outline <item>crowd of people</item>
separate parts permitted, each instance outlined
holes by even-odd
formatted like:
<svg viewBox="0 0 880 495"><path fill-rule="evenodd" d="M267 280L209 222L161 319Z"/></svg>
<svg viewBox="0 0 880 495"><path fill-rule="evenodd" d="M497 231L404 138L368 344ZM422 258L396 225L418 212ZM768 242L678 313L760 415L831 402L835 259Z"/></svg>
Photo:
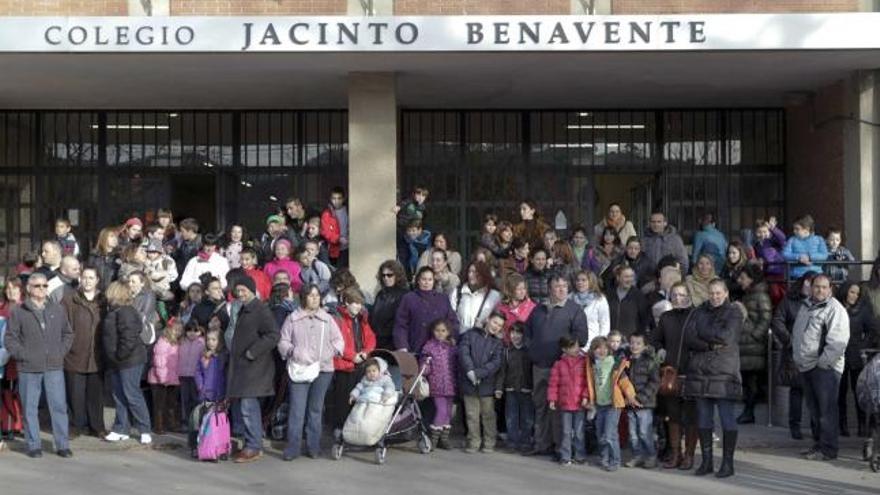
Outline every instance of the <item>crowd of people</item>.
<svg viewBox="0 0 880 495"><path fill-rule="evenodd" d="M397 214L397 256L379 265L375 280L357 280L348 268L349 220L343 188L332 190L327 208L313 214L295 197L267 217L263 235L251 238L243 225L229 225L223 234L202 233L197 219L175 220L164 208L148 226L135 217L101 231L92 249L82 247L64 218L55 222L55 237L42 243L39 255L25 259L2 289L2 385L7 396L20 395L27 456L41 457L39 408L45 392L56 454L71 457L69 437L89 433L110 442L130 441L133 426L142 445L167 432L188 432L192 449L196 440L189 418L203 403L229 402L233 432L243 440L233 459L239 464L261 458L266 432L287 437L283 460L318 456L325 420L339 430L356 400L381 400L396 391L371 353L385 348L415 354L424 368L430 397L425 402L433 446L451 449L458 406L463 406L464 452L493 452L500 437L505 448L527 455L548 455L561 464L584 463L594 451L603 470L633 467L693 470L697 444L702 454L695 475L733 476L738 424L755 423L755 405L767 391L768 344L781 356L777 377L790 388L791 435L799 440L802 401L810 408L812 445L803 455L812 460L835 459L840 435L849 435L846 407L866 350L880 344L880 264L875 264L867 284L856 283L846 265L819 264L826 260L853 261L836 228L819 238L810 215L796 219L789 237L773 217L756 221L753 243L726 237L707 213L689 248L662 212L654 212L642 236L616 203L598 225L557 232L542 220L535 202L522 201L517 221L487 213L478 248L468 256L456 251L447 234L430 231L429 190L419 186L392 211ZM103 418L104 380L109 380L117 416L108 431ZM713 436L716 410L721 424L722 463L714 469ZM870 419L858 408L856 434L866 436ZM0 421L4 440L12 439L17 427ZM621 431L631 451L623 463Z"/></svg>

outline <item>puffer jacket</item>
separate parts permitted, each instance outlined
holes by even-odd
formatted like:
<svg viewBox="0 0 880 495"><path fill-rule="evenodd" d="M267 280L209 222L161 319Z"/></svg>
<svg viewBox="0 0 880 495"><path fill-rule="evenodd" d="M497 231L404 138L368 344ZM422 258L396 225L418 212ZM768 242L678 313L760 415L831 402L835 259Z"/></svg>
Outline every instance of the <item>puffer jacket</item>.
<svg viewBox="0 0 880 495"><path fill-rule="evenodd" d="M786 261L791 262L797 262L802 255L807 255L811 261L825 261L828 257L827 245L824 239L814 234L812 234L805 238L800 238L796 236L792 236L786 243L783 249L782 254ZM796 264L791 267L789 274L792 280L800 278L804 274L811 271L818 273L822 273L822 268L814 264L810 265Z"/></svg>
<svg viewBox="0 0 880 495"><path fill-rule="evenodd" d="M568 355L563 355L554 365L551 370L547 391L547 401L555 403L558 410L565 411L576 411L580 409L582 400L588 399L588 390L586 386L586 359L582 356L573 357Z"/></svg>
<svg viewBox="0 0 880 495"><path fill-rule="evenodd" d="M660 383L659 374L659 367L655 359L655 354L654 349L649 346L638 356L631 356L629 359L628 376L634 388L636 395L636 399L641 403L643 408L655 408L657 404L656 398Z"/></svg>
<svg viewBox="0 0 880 495"><path fill-rule="evenodd" d="M806 372L818 367L822 369L833 369L839 373L843 373L844 365L844 356L850 335L850 326L849 317L846 310L841 303L831 296L826 300L818 303L809 298L801 305L792 330L792 346L794 362L800 372Z"/></svg>
<svg viewBox="0 0 880 495"><path fill-rule="evenodd" d="M690 356L684 386L684 397L696 398L729 399L736 400L742 396L742 381L740 372L739 339L744 319L741 310L728 301L715 308L708 302L695 309L686 329L686 343Z"/></svg>
<svg viewBox="0 0 880 495"><path fill-rule="evenodd" d="M431 338L422 348L420 366L425 367L425 374L427 378L431 397L453 397L457 396L458 362L458 352L456 346L451 342L444 342Z"/></svg>
<svg viewBox="0 0 880 495"><path fill-rule="evenodd" d="M494 395L496 375L502 364L502 344L501 339L491 335L482 328L472 328L462 336L458 346L459 353L459 372L462 395L487 397ZM477 378L476 387L466 376L469 371L474 371Z"/></svg>
<svg viewBox="0 0 880 495"><path fill-rule="evenodd" d="M502 365L496 377L496 391L531 393L533 386L532 369L532 365L528 355L528 351L525 346L517 347L511 345L504 348Z"/></svg>
<svg viewBox="0 0 880 495"><path fill-rule="evenodd" d="M147 377L147 382L151 384L170 385L179 385L179 345L170 343L164 336L158 339L152 353L152 366L149 371Z"/></svg>
<svg viewBox="0 0 880 495"><path fill-rule="evenodd" d="M782 276L785 270L784 263L785 259L781 252L786 242L786 237L784 232L777 227L770 230L771 238L756 242L753 246L756 255L764 264L764 272L766 276L777 278Z"/></svg>
<svg viewBox="0 0 880 495"><path fill-rule="evenodd" d="M747 317L743 323L742 330L739 340L740 360L740 371L757 371L766 369L768 336L773 310L766 283L761 282L753 285L741 300L747 311Z"/></svg>

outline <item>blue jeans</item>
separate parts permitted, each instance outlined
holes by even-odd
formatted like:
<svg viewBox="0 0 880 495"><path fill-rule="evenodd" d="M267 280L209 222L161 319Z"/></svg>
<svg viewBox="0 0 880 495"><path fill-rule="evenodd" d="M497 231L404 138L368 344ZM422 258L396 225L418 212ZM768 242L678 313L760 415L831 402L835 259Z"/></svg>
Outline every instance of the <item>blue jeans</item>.
<svg viewBox="0 0 880 495"><path fill-rule="evenodd" d="M312 383L295 383L288 380L288 400L289 406L288 429L288 444L284 451L285 455L296 457L301 453L301 445L304 426L306 435L307 450L310 455L317 456L320 451L320 442L322 430L322 418L325 395L332 381L333 373L329 372L320 372L318 377Z"/></svg>
<svg viewBox="0 0 880 495"><path fill-rule="evenodd" d="M717 407L723 431L737 431L737 425L734 412L735 401L730 399L719 399L697 398L698 429L714 429L714 414L716 406Z"/></svg>
<svg viewBox="0 0 880 495"><path fill-rule="evenodd" d="M651 459L657 456L654 439L653 424L653 409L647 408L633 409L627 411L629 428L629 435L630 443L634 457L639 457L643 459Z"/></svg>
<svg viewBox="0 0 880 495"><path fill-rule="evenodd" d="M576 411L561 411L560 416L562 431L562 436L559 451L560 461L568 461L572 460L572 450L574 450L575 460L582 460L586 459L586 448L584 436L584 428L585 412L582 408Z"/></svg>
<svg viewBox="0 0 880 495"><path fill-rule="evenodd" d="M244 448L255 451L261 451L263 443L263 431L261 407L259 398L241 398L239 402L242 422L244 426L244 437L245 441Z"/></svg>
<svg viewBox="0 0 880 495"><path fill-rule="evenodd" d="M39 407L43 386L46 391L46 397L51 417L53 434L56 450L64 450L69 448L68 437L69 420L68 419L64 375L62 370L54 370L41 373L19 372L19 389L24 411L25 437L29 451L41 450L39 415Z"/></svg>
<svg viewBox="0 0 880 495"><path fill-rule="evenodd" d="M621 410L615 407L610 406L598 406L595 419L596 423L596 429L599 440L600 459L603 465L615 468L619 467L620 463L620 445L618 432L618 428Z"/></svg>
<svg viewBox="0 0 880 495"><path fill-rule="evenodd" d="M507 436L507 443L511 446L525 448L530 447L532 443L532 432L534 425L534 403L530 392L525 393L521 392L510 391L505 393L505 420Z"/></svg>
<svg viewBox="0 0 880 495"><path fill-rule="evenodd" d="M839 412L837 404L841 374L832 369L823 369L816 367L809 371L801 373L803 379L804 393L813 421L818 427L818 438L814 438L814 446L828 457L837 457L839 436Z"/></svg>
<svg viewBox="0 0 880 495"><path fill-rule="evenodd" d="M141 434L151 434L151 424L148 409L140 385L144 365L136 365L128 368L111 371L111 379L112 393L116 410L116 416L112 428L113 432L129 436L131 428L129 412L134 420L135 426Z"/></svg>

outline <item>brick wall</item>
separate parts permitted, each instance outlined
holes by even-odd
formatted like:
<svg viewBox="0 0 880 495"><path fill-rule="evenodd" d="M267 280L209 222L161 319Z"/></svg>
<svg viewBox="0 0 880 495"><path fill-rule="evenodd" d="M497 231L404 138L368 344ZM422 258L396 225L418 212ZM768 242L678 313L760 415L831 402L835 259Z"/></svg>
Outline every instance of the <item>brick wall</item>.
<svg viewBox="0 0 880 495"><path fill-rule="evenodd" d="M128 14L127 0L0 0L0 16L123 16Z"/></svg>
<svg viewBox="0 0 880 495"><path fill-rule="evenodd" d="M847 112L847 86L844 80L831 86L818 90L812 98L786 106L787 157L786 172L786 218L791 221L801 214L809 213L814 216L820 234L830 226L844 226L844 192L845 120L838 118ZM821 201L818 200L817 191L821 191Z"/></svg>
<svg viewBox="0 0 880 495"><path fill-rule="evenodd" d="M170 10L172 15L188 16L235 15L345 15L347 11L347 0L171 0Z"/></svg>
<svg viewBox="0 0 880 495"><path fill-rule="evenodd" d="M689 13L766 13L789 12L841 12L860 11L859 0L612 0L612 13L617 14L666 14Z"/></svg>
<svg viewBox="0 0 880 495"><path fill-rule="evenodd" d="M394 5L394 15L449 15L536 14L571 14L571 0L395 0Z"/></svg>

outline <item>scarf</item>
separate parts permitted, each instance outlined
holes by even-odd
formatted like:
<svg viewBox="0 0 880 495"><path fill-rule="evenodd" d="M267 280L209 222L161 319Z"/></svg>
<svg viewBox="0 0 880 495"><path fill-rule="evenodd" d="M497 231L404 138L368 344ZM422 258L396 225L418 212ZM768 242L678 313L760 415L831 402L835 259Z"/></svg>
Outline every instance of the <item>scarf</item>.
<svg viewBox="0 0 880 495"><path fill-rule="evenodd" d="M606 226L609 226L615 229L615 231L619 233L624 227L627 221L625 216L621 214L619 221L615 222L607 216L605 220Z"/></svg>
<svg viewBox="0 0 880 495"><path fill-rule="evenodd" d="M213 253L209 253L205 251L200 251L197 253L198 259L199 261L204 262L208 262L210 258Z"/></svg>
<svg viewBox="0 0 880 495"><path fill-rule="evenodd" d="M581 307L584 308L594 302L599 297L596 293L592 292L578 293L580 292L575 292L571 295L571 299Z"/></svg>

